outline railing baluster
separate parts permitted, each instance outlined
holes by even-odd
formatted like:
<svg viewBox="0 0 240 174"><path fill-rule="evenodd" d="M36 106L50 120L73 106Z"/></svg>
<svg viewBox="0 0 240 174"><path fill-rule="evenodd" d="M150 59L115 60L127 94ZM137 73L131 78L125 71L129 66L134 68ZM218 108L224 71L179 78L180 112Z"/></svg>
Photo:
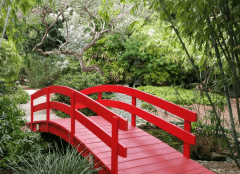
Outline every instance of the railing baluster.
<svg viewBox="0 0 240 174"><path fill-rule="evenodd" d="M31 95L31 130L33 130L33 120L34 122L33 117L33 97Z"/></svg>
<svg viewBox="0 0 240 174"><path fill-rule="evenodd" d="M183 154L184 156L189 159L190 157L190 144L189 144L185 142L184 141L184 145ZM190 133L191 133L191 122L186 120L184 120L184 130Z"/></svg>
<svg viewBox="0 0 240 174"><path fill-rule="evenodd" d="M102 92L98 92L98 100L102 99Z"/></svg>
<svg viewBox="0 0 240 174"><path fill-rule="evenodd" d="M102 92L98 92L98 100L101 100L102 98ZM99 116L99 115L98 114L98 116Z"/></svg>
<svg viewBox="0 0 240 174"><path fill-rule="evenodd" d="M132 114L131 119L131 125L135 127L136 127L136 115ZM135 106L136 106L136 98L134 97L132 97L132 105Z"/></svg>
<svg viewBox="0 0 240 174"><path fill-rule="evenodd" d="M71 117L71 138L70 141L71 139L71 144L73 144L73 137L75 133L75 93L73 90L71 98L71 108L72 112Z"/></svg>
<svg viewBox="0 0 240 174"><path fill-rule="evenodd" d="M46 128L47 126L47 130L49 133L49 127L50 113L50 108L49 110L50 106L50 101L49 103L50 99L50 95L49 97L50 93L50 87L47 87L46 98L47 102L46 100L47 104L47 111L46 109L47 115L47 122L46 120L47 124Z"/></svg>
<svg viewBox="0 0 240 174"><path fill-rule="evenodd" d="M118 121L119 123L118 117L114 116L113 115L112 128L112 146L111 144L112 148L111 161L111 174L117 174L118 172L118 127L119 129Z"/></svg>

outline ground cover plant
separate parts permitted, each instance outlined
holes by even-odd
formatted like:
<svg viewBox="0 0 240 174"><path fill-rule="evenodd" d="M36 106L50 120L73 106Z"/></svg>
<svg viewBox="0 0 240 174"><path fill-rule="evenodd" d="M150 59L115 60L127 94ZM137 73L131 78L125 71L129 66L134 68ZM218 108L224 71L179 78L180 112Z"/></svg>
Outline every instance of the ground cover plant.
<svg viewBox="0 0 240 174"><path fill-rule="evenodd" d="M31 153L28 154L31 160L30 161L24 157L18 156L17 157L18 160L22 162L18 163L13 160L11 162L10 168L11 168L16 172L14 173L21 174L23 173L28 174L45 174L49 173L68 174L97 174L97 170L101 169L100 168L96 169L94 168L94 164L92 158L91 160L90 154L88 157L84 158L80 154L84 152L79 153L76 149L69 145L65 147L64 151L58 147L58 146L55 141L54 146L50 147L49 146L47 152L44 153L40 150L34 155Z"/></svg>
<svg viewBox="0 0 240 174"><path fill-rule="evenodd" d="M103 77L98 73L93 74L89 73L84 73L78 74L71 72L65 75L64 75L57 80L54 84L54 85L58 85L65 86L69 87L78 91L88 88L96 86L105 84L105 78ZM52 100L64 103L70 105L70 98L61 94L55 94L55 98ZM83 108L85 109L80 109L80 113L81 112L87 116L91 116L98 115L95 113L91 110L87 108ZM55 110L56 115L57 115L63 118L69 118L70 116L60 111ZM102 98L105 99L109 99L111 98L111 94L109 93L103 93ZM95 94L89 95L92 99L96 100L98 98L98 94L97 93Z"/></svg>
<svg viewBox="0 0 240 174"><path fill-rule="evenodd" d="M30 153L35 154L36 150L43 148L41 144L41 142L40 135L32 132L28 133L24 133L21 129L25 122L20 117L25 115L24 111L18 107L18 104L23 103L27 100L18 99L22 97L19 91L18 94L5 95L1 97L0 104L0 138L1 136L0 145L0 168L5 168L10 159L14 159L16 154L17 155L26 156L28 152L32 152ZM29 100L29 95L24 99L28 98Z"/></svg>
<svg viewBox="0 0 240 174"><path fill-rule="evenodd" d="M192 133L197 136L197 140L196 145L191 147L191 158L199 160L199 159L204 160L226 160L226 156L232 156L226 152L227 143L225 142L223 137L219 129L218 123L216 121L211 109L209 109L202 114L205 114L204 118L192 123ZM143 86L136 88L138 89L151 94L159 97L166 100L182 106L192 110L199 105L211 105L202 93L201 95L201 91L197 91L194 89L189 90L178 87L171 86L165 87L154 87L149 85L147 86ZM177 138L164 131L157 127L150 127L150 123L147 123L146 126L140 127L144 130L159 139L168 144L172 147L181 152L183 151L183 142ZM221 109L227 104L222 95L212 93L210 95L213 99L214 104L220 109L220 112L225 111ZM141 105L142 108L147 110L157 115L165 114L165 118L170 113L166 112L162 113L158 113L155 107L149 103L143 102ZM223 129L228 136L228 140L230 141L233 148L234 152L236 152L236 147L235 147L231 137L232 137L231 131L228 129ZM180 121L169 121L178 126L184 126L184 122L181 118ZM188 107L187 105L192 105L192 107ZM199 104L194 106L193 104Z"/></svg>
<svg viewBox="0 0 240 174"><path fill-rule="evenodd" d="M148 86L142 86L137 88L137 89L142 91L156 96L163 99L181 106L194 104L194 103L206 105L210 105L210 103L206 95L199 90L191 89L185 89L178 86L165 86L159 87L147 85ZM211 97L213 102L215 103L217 102L221 104L221 103L225 105L226 103L225 99L223 95L210 93L210 97Z"/></svg>

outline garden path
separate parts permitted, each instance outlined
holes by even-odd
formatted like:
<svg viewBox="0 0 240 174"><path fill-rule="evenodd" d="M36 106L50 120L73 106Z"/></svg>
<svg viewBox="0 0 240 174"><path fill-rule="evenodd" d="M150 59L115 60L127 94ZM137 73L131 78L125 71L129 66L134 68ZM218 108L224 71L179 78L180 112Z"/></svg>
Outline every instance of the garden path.
<svg viewBox="0 0 240 174"><path fill-rule="evenodd" d="M29 101L29 102L25 104L21 104L21 106L20 107L26 111L26 116L23 116L22 119L26 119L28 123L29 121L30 123L31 117L31 101ZM34 121L45 120L46 120L46 110L40 110L42 111L35 112L34 115ZM40 97L34 100L33 103L35 105L46 102L46 98L47 97L44 96ZM60 119L60 117L53 113L55 112L51 111L50 112L50 119ZM36 92L38 90L24 90L30 95Z"/></svg>

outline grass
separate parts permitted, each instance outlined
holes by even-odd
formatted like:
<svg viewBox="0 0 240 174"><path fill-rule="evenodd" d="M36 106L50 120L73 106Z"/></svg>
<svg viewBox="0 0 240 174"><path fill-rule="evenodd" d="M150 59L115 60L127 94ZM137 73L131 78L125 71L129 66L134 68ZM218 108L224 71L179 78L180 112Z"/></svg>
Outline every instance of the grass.
<svg viewBox="0 0 240 174"><path fill-rule="evenodd" d="M67 146L67 148L65 152L59 149L58 145L55 142L55 146L51 147L49 147L49 152L47 153L42 153L42 151L38 151L37 155L33 156L30 152L29 155L29 159L19 156L16 157L22 162L18 163L13 160L9 166L11 168L15 171L16 174L71 174L97 174L97 170L101 169L99 167L96 171L96 169L94 169L94 163L92 159L91 159L89 155L87 158L83 158L79 152L71 146Z"/></svg>

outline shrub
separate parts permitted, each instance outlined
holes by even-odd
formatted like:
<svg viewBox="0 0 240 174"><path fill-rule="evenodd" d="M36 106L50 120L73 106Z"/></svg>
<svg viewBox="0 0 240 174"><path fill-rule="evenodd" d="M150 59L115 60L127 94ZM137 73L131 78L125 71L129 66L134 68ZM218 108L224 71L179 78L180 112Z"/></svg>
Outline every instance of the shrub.
<svg viewBox="0 0 240 174"><path fill-rule="evenodd" d="M44 87L52 85L54 82L54 81L58 79L60 74L61 74L61 68L62 67L58 66L57 61L61 60L61 59L53 55L50 56L46 58L46 57L32 58L31 60L31 64L32 64L30 68L26 70L28 74L29 86L29 87L34 88L44 88Z"/></svg>
<svg viewBox="0 0 240 174"><path fill-rule="evenodd" d="M15 93L11 94L8 95L11 101L12 101L17 104L23 104L27 103L30 99L30 95L26 92L20 87L17 87L17 91L16 89Z"/></svg>
<svg viewBox="0 0 240 174"><path fill-rule="evenodd" d="M5 82L0 79L0 96L3 95L7 94L9 91L7 87Z"/></svg>
<svg viewBox="0 0 240 174"><path fill-rule="evenodd" d="M29 156L31 156L31 162L29 163L26 159L22 157L18 157L19 160L21 160L21 165L11 165L11 166L15 171L17 173L35 174L36 173L48 173L69 174L76 174L80 173L89 174L97 173L97 170L101 169L99 168L95 171L94 166L93 160L91 160L90 154L87 158L91 161L89 162L88 163L87 159L82 157L80 153L78 153L78 151L73 148L69 146L67 147L66 154L63 154L55 143L55 147L51 149L54 152L50 153L50 148L48 154L42 154L41 151L38 151L37 155L33 155L29 152Z"/></svg>
<svg viewBox="0 0 240 174"><path fill-rule="evenodd" d="M22 58L18 53L18 52L14 45L11 41L6 41L4 38L0 51L0 77L5 79L7 81L13 81L17 79L19 71L22 66L23 59Z"/></svg>
<svg viewBox="0 0 240 174"><path fill-rule="evenodd" d="M195 103L200 104L206 105L210 105L210 103L205 94L201 94L201 92L199 91L191 90L178 87L171 87L167 86L161 87L155 87L148 85L146 86L142 86L137 88L137 89L156 96L163 99L176 104L181 105L190 105ZM226 102L224 98L224 96L218 94L210 93L209 94L212 99L213 103L217 103L220 105L225 104Z"/></svg>
<svg viewBox="0 0 240 174"><path fill-rule="evenodd" d="M88 88L96 86L105 84L105 79L98 73L92 74L83 72L82 74L74 74L70 73L63 76L57 80L54 84L55 85L66 86L74 89L78 91ZM54 99L52 100L60 102L67 104L70 104L70 98L61 94L56 94ZM98 115L86 107L80 111L83 113L87 116L94 115ZM63 118L70 117L66 114L61 114L59 113L63 113L61 111L57 111L56 114L59 114L61 115L58 116L65 117ZM89 95L92 99L96 100L98 96L97 92L96 94ZM105 98L111 98L105 93L103 93L102 97Z"/></svg>
<svg viewBox="0 0 240 174"><path fill-rule="evenodd" d="M24 133L20 128L24 125L25 122L20 117L25 115L23 111L19 108L17 107L17 103L13 102L10 98L9 96L3 96L0 101L0 138L1 136L0 143L0 168L4 167L5 168L10 159L15 159L17 163L20 160L16 159L15 155L24 156L28 157L27 156L27 152L32 152L30 153L35 154L36 150L40 149L43 147L39 144L41 143L40 134L37 134L33 132L28 133Z"/></svg>

